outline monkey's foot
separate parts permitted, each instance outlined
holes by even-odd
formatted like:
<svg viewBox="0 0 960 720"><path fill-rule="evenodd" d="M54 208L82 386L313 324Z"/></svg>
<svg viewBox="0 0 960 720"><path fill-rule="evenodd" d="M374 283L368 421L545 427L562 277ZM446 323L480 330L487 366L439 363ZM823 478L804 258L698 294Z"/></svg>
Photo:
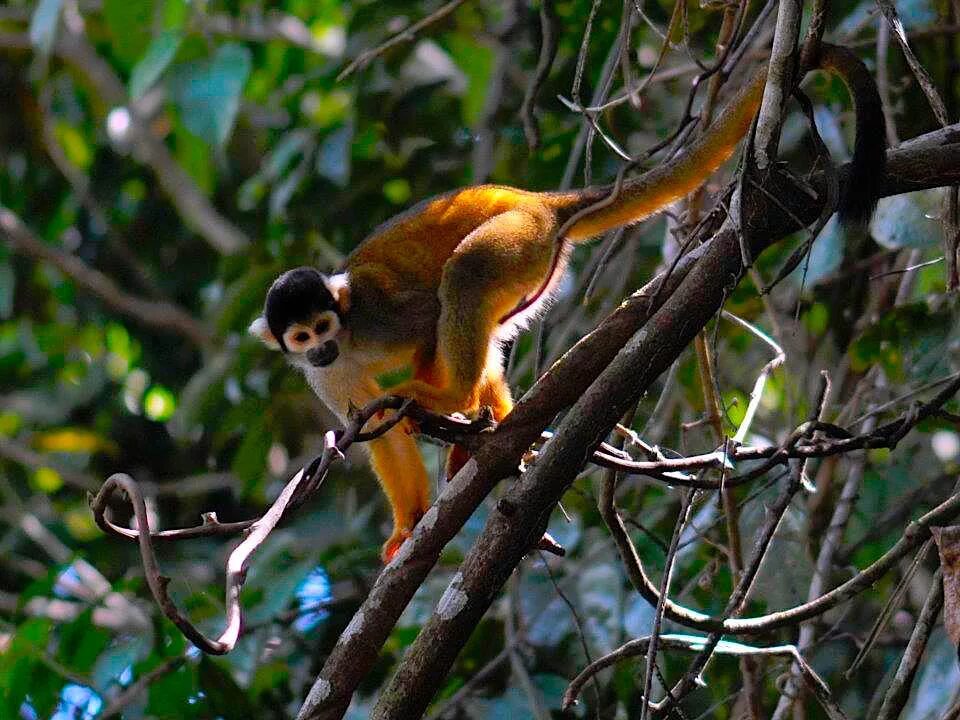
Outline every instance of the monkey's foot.
<svg viewBox="0 0 960 720"><path fill-rule="evenodd" d="M381 551L381 559L384 565L389 564L395 557L403 543L412 536L412 529L401 529L397 528L393 532L389 539L383 545Z"/></svg>

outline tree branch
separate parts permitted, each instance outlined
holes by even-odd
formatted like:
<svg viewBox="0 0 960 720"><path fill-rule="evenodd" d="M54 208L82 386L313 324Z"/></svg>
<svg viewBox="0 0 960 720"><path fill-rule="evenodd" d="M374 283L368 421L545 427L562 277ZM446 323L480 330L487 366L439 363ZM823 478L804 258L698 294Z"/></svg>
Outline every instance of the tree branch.
<svg viewBox="0 0 960 720"><path fill-rule="evenodd" d="M520 457L560 409L577 402L534 466L506 495L463 564L457 583L448 588L447 599L426 625L381 699L374 717L416 717L423 709L471 630L519 559L539 538L549 510L622 413L622 407L642 393L716 311L726 291L741 275L739 240L733 228L725 227L711 240L681 260L672 274L658 276L563 356L520 402L443 492L393 562L381 574L348 633L336 644L300 712L299 718L340 718L356 686L373 664L381 646L402 611L446 544L498 480L515 472ZM797 227L795 217L811 223L820 215L823 177L812 177L817 197L796 190L788 179L773 175L766 181L778 203L763 194L743 204L754 256ZM888 154L887 195L957 182L960 177L960 126L953 126L953 136L939 134ZM959 495L922 519L923 523L869 569L864 588L903 554L903 544L914 548L928 524L960 512ZM753 620L730 620L721 625L710 624L708 616L686 610L681 619L704 623L709 630L751 631ZM776 626L802 620L802 616L774 614L764 621ZM836 604L851 587L841 586L823 602ZM661 307L650 307L652 297L664 297ZM849 168L841 168L841 181L846 181ZM820 605L802 610L816 615Z"/></svg>
<svg viewBox="0 0 960 720"><path fill-rule="evenodd" d="M23 223L19 217L7 208L0 205L0 234L17 253L51 264L83 289L102 300L109 308L151 327L174 332L201 348L209 348L212 341L209 330L181 308L166 301L146 300L125 292L108 276L87 265L78 257L59 250L41 241Z"/></svg>

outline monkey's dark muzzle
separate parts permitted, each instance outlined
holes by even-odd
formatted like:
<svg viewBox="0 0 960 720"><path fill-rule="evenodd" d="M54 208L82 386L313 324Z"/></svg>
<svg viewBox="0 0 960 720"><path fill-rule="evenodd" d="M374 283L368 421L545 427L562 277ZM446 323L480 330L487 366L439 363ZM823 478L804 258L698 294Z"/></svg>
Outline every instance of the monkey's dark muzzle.
<svg viewBox="0 0 960 720"><path fill-rule="evenodd" d="M310 350L306 354L307 360L315 367L325 367L330 365L338 358L339 354L338 344L333 340L329 340L321 346Z"/></svg>

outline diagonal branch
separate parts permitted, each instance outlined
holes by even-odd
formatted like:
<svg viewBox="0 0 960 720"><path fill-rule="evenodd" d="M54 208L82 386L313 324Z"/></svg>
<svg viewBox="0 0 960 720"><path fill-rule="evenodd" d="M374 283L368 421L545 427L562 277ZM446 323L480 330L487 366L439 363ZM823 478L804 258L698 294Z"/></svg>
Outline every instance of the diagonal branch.
<svg viewBox="0 0 960 720"><path fill-rule="evenodd" d="M178 306L166 301L147 300L127 293L108 276L87 265L78 257L62 251L44 243L25 226L19 217L7 208L0 205L0 234L14 251L31 258L49 263L72 280L81 288L97 297L113 310L139 321L148 326L177 333L199 347L208 348L212 340L209 330Z"/></svg>
<svg viewBox="0 0 960 720"><path fill-rule="evenodd" d="M445 489L394 560L380 575L350 628L333 649L299 713L300 718L341 718L357 686L371 668L398 618L438 558L441 551L499 480L516 473L518 460L558 412L576 402L579 411L568 413L554 441L549 443L532 470L503 499L462 568L463 584L449 589L448 598L467 600L455 617L432 616L381 701L380 717L390 716L390 708L399 708L393 717L417 717L469 633L525 550L538 540L549 510L595 447L621 417L620 405L646 389L686 346L688 340L716 313L727 286L741 274L739 241L733 229L726 229L681 259L671 274L657 276L571 349L529 391ZM960 181L960 125L950 131L938 131L888 153L888 177L883 191L888 195ZM750 234L754 256L797 228L785 211L764 196L756 199L757 207L745 207L744 218L756 227ZM768 185L789 207L791 213L811 224L819 216L822 201L796 190L783 178L773 177ZM928 523L960 512L959 496L926 517ZM902 548L895 546L893 559L873 570L870 577L878 577L898 558ZM584 403L613 409L593 419ZM708 616L685 610L681 617L710 621ZM819 197L825 197L822 178L812 178ZM611 383L608 366L627 378ZM846 181L848 169L841 168L841 182ZM708 622L707 630L722 629ZM911 531L922 539L923 529Z"/></svg>
<svg viewBox="0 0 960 720"><path fill-rule="evenodd" d="M127 108L130 122L130 133L139 159L153 171L159 183L189 228L201 235L214 250L224 254L236 253L249 245L249 240L244 233L214 208L193 180L176 161L167 147L136 114L132 108ZM55 55L78 70L89 82L107 108L125 107L128 99L125 87L110 65L96 53L85 37L62 27L53 49ZM0 30L0 48L33 51L29 35Z"/></svg>

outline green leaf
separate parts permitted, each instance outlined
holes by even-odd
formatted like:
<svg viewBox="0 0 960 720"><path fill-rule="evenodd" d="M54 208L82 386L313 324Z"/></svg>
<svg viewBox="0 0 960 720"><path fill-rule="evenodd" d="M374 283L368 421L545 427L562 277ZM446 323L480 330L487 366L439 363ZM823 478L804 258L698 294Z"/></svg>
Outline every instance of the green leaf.
<svg viewBox="0 0 960 720"><path fill-rule="evenodd" d="M88 610L80 614L73 622L61 625L59 629L58 646L58 653L59 659L64 666L81 673L86 673L93 667L101 653L106 649L111 637L110 633L94 625L92 621L92 610Z"/></svg>
<svg viewBox="0 0 960 720"><path fill-rule="evenodd" d="M235 718L241 720L258 716L249 702L248 696L237 684L228 672L216 661L204 655L199 664L199 682L201 690L206 694L211 716L217 716L229 719Z"/></svg>
<svg viewBox="0 0 960 720"><path fill-rule="evenodd" d="M141 57L151 40L150 30L153 16L153 3L149 0L105 0L103 14L109 30L113 50L126 67L131 67Z"/></svg>
<svg viewBox="0 0 960 720"><path fill-rule="evenodd" d="M163 19L163 27L167 30L182 30L186 25L189 14L189 5L188 0L167 0L164 4Z"/></svg>
<svg viewBox="0 0 960 720"><path fill-rule="evenodd" d="M225 143L231 132L239 107L241 93L251 71L251 53L245 46L234 43L227 43L218 48L211 60L193 62L177 68L170 82L171 95L178 108L183 123L188 130L212 145L220 146Z"/></svg>
<svg viewBox="0 0 960 720"><path fill-rule="evenodd" d="M187 719L201 717L213 717L213 714L206 714L207 709L202 702L197 702L198 679L196 667L188 663L183 665L173 672L162 676L159 680L149 685L147 711L151 717ZM151 662L137 667L137 676L142 676L165 659L154 657Z"/></svg>
<svg viewBox="0 0 960 720"><path fill-rule="evenodd" d="M49 55L52 49L63 3L63 0L40 0L31 18L29 33L31 44L44 55Z"/></svg>
<svg viewBox="0 0 960 720"><path fill-rule="evenodd" d="M474 126L482 112L490 85L490 77L493 67L493 51L485 45L477 42L475 37L464 34L457 34L447 38L447 45L458 68L467 76L467 88L462 104L462 119L465 124Z"/></svg>
<svg viewBox="0 0 960 720"><path fill-rule="evenodd" d="M232 470L241 481L244 495L249 496L253 491L258 489L259 483L263 480L266 470L266 458L273 441L272 433L268 430L266 423L262 417L255 417L250 419L242 441L233 459Z"/></svg>
<svg viewBox="0 0 960 720"><path fill-rule="evenodd" d="M401 205L407 203L411 196L412 192L409 182L403 178L395 178L384 183L383 188L383 194L390 202L396 205Z"/></svg>
<svg viewBox="0 0 960 720"><path fill-rule="evenodd" d="M38 677L51 677L52 673L44 672L37 657L46 651L53 623L44 619L28 619L19 626L0 655L0 717L19 717L20 705L32 691L31 699L35 708L41 716L48 714L45 710L53 706L57 698L52 688L46 687L43 694L36 692L41 689L35 686L34 679Z"/></svg>
<svg viewBox="0 0 960 720"><path fill-rule="evenodd" d="M892 379L903 381L908 375L921 379L931 374L946 358L945 348L947 335L953 326L951 315L948 311L932 312L925 303L916 303L898 307L884 314L878 321L867 328L850 346L851 369L861 372L878 362Z"/></svg>
<svg viewBox="0 0 960 720"><path fill-rule="evenodd" d="M72 125L59 119L55 124L54 130L55 134L70 162L82 170L88 170L93 160L94 152L82 132Z"/></svg>
<svg viewBox="0 0 960 720"><path fill-rule="evenodd" d="M195 134L182 120L175 123L174 138L176 159L183 168L204 192L209 195L212 191L216 180L214 163L211 156L211 147L205 139Z"/></svg>
<svg viewBox="0 0 960 720"><path fill-rule="evenodd" d="M139 635L133 635L116 640L96 658L96 662L91 672L91 677L95 687L100 690L106 690L111 684L115 682L126 669L145 659L150 653L151 642L149 636Z"/></svg>
<svg viewBox="0 0 960 720"><path fill-rule="evenodd" d="M0 320L5 320L11 318L13 312L14 292L16 283L16 279L10 262L6 260L0 260Z"/></svg>
<svg viewBox="0 0 960 720"><path fill-rule="evenodd" d="M899 249L905 247L926 247L937 243L941 232L938 218L942 211L942 192L938 190L928 190L880 199L870 225L870 230L877 243L889 249Z"/></svg>
<svg viewBox="0 0 960 720"><path fill-rule="evenodd" d="M319 175L329 180L334 184L342 188L347 186L350 178L351 162L351 142L353 135L353 127L348 125L334 131L324 139L317 154L316 163L316 170Z"/></svg>
<svg viewBox="0 0 960 720"><path fill-rule="evenodd" d="M154 38L143 57L137 62L132 72L129 87L130 98L135 101L144 95L157 81L162 75L176 55L182 40L182 34L178 31L171 31L167 30Z"/></svg>

